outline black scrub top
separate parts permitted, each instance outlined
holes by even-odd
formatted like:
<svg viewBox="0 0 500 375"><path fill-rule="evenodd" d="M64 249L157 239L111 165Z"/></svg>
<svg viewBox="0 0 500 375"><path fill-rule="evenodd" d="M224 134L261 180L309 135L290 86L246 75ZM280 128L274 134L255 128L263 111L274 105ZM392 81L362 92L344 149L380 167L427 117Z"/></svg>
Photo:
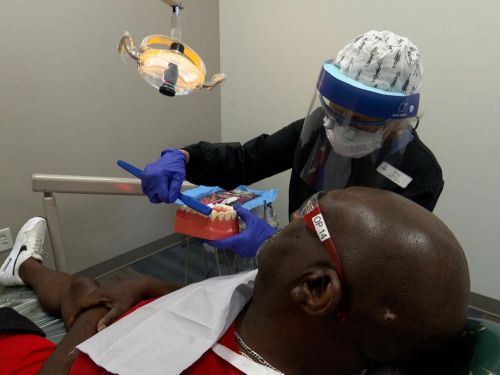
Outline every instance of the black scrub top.
<svg viewBox="0 0 500 375"><path fill-rule="evenodd" d="M240 185L248 185L292 168L289 189L289 214L298 209L303 201L316 192L301 179L298 172L293 167L295 150L299 141L304 119L300 119L270 135L263 134L243 144L237 143L214 143L202 142L184 147L190 154L190 159L186 166L186 177L188 181L198 185L219 186L227 190L231 190ZM407 188L402 188L391 181L378 174L373 166L363 169L362 160L354 160L353 163L359 163L361 174L351 176L346 186L365 186L370 187L374 177L385 179L380 186L380 180L374 186L397 193L415 202L431 211L433 210L442 191L444 183L440 166L432 153L423 143L414 131L414 137L407 147L398 169L413 178Z"/></svg>

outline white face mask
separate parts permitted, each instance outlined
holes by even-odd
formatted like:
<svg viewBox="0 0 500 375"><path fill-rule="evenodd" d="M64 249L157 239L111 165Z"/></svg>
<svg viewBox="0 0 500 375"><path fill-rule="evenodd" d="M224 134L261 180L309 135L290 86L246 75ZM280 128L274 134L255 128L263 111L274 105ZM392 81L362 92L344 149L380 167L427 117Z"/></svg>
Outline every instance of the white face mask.
<svg viewBox="0 0 500 375"><path fill-rule="evenodd" d="M335 152L342 156L354 158L360 158L369 154L382 147L383 139L383 128L376 132L370 132L364 131L348 126L340 126L332 121L329 117L325 116L324 121L325 130L330 143Z"/></svg>

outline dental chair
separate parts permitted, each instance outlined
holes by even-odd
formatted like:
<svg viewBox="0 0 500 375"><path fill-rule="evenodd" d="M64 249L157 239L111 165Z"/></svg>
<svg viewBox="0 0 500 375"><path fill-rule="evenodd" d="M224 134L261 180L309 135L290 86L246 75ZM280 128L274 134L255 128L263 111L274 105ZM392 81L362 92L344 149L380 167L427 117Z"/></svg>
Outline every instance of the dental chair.
<svg viewBox="0 0 500 375"><path fill-rule="evenodd" d="M440 375L444 374L455 375L500 375L500 324L484 319L469 318L466 324L463 335L453 343L433 357L431 360L408 367L394 373L408 375Z"/></svg>
<svg viewBox="0 0 500 375"><path fill-rule="evenodd" d="M469 319L466 328L466 334L464 340L472 352L472 356L468 374L475 375L483 374L496 375L500 374L500 324L494 323L490 321L482 319Z"/></svg>

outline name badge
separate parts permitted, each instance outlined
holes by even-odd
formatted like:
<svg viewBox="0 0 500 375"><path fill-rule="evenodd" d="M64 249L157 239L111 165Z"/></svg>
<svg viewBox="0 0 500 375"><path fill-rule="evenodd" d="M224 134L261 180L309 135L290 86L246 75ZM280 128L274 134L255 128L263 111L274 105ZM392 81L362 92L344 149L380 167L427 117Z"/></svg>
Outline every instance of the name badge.
<svg viewBox="0 0 500 375"><path fill-rule="evenodd" d="M378 166L377 171L382 175L390 180L402 188L406 188L412 180L412 178L388 163L384 161Z"/></svg>

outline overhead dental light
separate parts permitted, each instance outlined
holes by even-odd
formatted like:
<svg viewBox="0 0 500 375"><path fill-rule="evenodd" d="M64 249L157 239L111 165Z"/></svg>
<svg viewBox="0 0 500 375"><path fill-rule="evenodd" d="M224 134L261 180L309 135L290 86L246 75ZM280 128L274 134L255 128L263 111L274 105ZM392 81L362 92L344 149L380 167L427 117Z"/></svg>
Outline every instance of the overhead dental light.
<svg viewBox="0 0 500 375"><path fill-rule="evenodd" d="M118 43L118 52L122 56L126 53L137 62L139 73L147 83L158 89L160 93L171 97L189 94L196 90L203 88L211 89L226 79L225 75L221 73L214 74L209 82L205 81L206 69L204 62L197 53L182 41L182 34L180 13L183 8L182 0L160 0L172 7L171 24L171 31L170 36L162 35L151 35L144 38L137 50L130 34L126 31Z"/></svg>

